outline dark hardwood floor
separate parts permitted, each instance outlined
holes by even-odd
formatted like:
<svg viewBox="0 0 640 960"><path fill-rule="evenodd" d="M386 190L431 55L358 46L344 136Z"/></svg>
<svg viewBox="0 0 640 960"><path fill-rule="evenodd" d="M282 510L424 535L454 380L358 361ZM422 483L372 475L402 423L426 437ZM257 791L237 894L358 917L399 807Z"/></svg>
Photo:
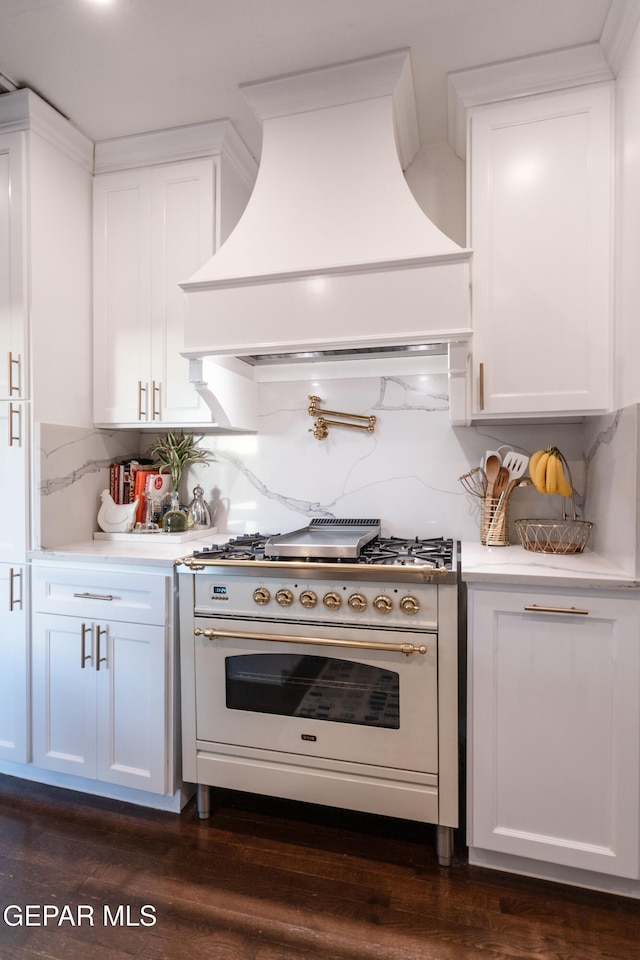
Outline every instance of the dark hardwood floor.
<svg viewBox="0 0 640 960"><path fill-rule="evenodd" d="M221 791L211 820L199 822L193 801L180 817L0 776L0 956L3 960L165 958L201 960L553 960L637 960L640 956L640 902L469 867L461 853L450 868L437 867L431 827Z"/></svg>

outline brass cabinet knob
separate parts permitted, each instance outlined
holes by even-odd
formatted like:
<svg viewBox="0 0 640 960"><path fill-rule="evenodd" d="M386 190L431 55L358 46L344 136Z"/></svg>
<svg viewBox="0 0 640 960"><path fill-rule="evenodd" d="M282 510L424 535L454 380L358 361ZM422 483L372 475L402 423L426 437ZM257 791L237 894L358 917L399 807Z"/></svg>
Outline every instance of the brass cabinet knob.
<svg viewBox="0 0 640 960"><path fill-rule="evenodd" d="M357 593L350 596L348 600L348 604L350 608L356 612L361 612L366 608L367 604L366 598L361 594Z"/></svg>
<svg viewBox="0 0 640 960"><path fill-rule="evenodd" d="M333 610L340 608L342 601L340 596L335 592L328 592L323 598L323 602L326 607Z"/></svg>
<svg viewBox="0 0 640 960"><path fill-rule="evenodd" d="M253 594L253 598L256 603L262 605L268 604L271 598L269 590L263 587L259 587L254 590Z"/></svg>
<svg viewBox="0 0 640 960"><path fill-rule="evenodd" d="M382 614L387 614L391 612L393 605L392 600L388 597L384 595L379 595L374 599L373 604L376 611Z"/></svg>
<svg viewBox="0 0 640 960"><path fill-rule="evenodd" d="M318 598L314 591L308 590L304 590L300 595L300 602L303 607L307 608L311 608L315 607L318 601Z"/></svg>
<svg viewBox="0 0 640 960"><path fill-rule="evenodd" d="M400 608L404 614L411 615L416 614L420 609L418 601L415 597L409 595L404 597L400 601Z"/></svg>
<svg viewBox="0 0 640 960"><path fill-rule="evenodd" d="M275 598L277 603L282 606L286 607L292 604L294 599L293 594L290 590L286 589L281 589L276 592Z"/></svg>

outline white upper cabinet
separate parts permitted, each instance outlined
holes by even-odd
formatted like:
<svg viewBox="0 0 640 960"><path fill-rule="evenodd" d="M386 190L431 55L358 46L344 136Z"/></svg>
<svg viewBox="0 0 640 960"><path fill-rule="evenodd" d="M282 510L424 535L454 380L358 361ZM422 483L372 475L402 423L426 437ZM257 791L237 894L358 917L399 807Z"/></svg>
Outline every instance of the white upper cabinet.
<svg viewBox="0 0 640 960"><path fill-rule="evenodd" d="M24 310L24 287L22 245L25 237L24 222L24 207L22 201L24 142L24 134L18 132L0 133L0 368L0 398L20 399L26 397L26 332Z"/></svg>
<svg viewBox="0 0 640 960"><path fill-rule="evenodd" d="M575 414L608 410L611 403L611 149L612 85L606 83L481 107L470 111L469 144L470 245L473 249L472 278L473 372L472 417L496 417Z"/></svg>
<svg viewBox="0 0 640 960"><path fill-rule="evenodd" d="M179 283L189 278L214 252L249 198L251 175L244 177L208 144L209 156L193 156L207 151L201 143L184 142L191 128L175 131L168 145L161 132L97 145L97 171L94 183L94 419L97 424L149 426L212 423L212 411L190 381L188 361L182 357L185 302ZM163 163L159 159L175 156L181 149L190 157ZM217 124L203 124L207 128L217 131Z"/></svg>

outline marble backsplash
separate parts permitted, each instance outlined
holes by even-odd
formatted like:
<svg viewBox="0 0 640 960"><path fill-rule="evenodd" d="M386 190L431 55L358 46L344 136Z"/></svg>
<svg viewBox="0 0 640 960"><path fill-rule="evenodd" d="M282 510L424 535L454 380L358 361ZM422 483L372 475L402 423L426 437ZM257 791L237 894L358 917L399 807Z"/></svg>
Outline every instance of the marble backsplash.
<svg viewBox="0 0 640 960"><path fill-rule="evenodd" d="M216 509L215 526L231 534L259 531L265 533L283 532L306 524L311 517L381 517L384 535L415 536L452 536L459 539L479 539L481 502L464 491L457 478L479 462L485 451L506 444L526 454L549 444L557 445L569 460L577 493L578 514L597 523L590 546L631 572L635 571L637 494L636 487L637 407L611 416L592 418L583 423L451 427L449 422L447 378L445 372L421 375L260 383L258 434L254 435L204 435L200 444L212 452L210 465L195 465L184 475L181 491L185 504L191 498L193 485L200 483L210 504ZM154 439L146 433L87 429L42 423L39 427L39 474L34 512L39 547L50 547L92 538L102 489L108 486L108 466L113 458L147 453ZM308 395L320 395L323 407L377 417L374 432L334 427L323 441L313 437ZM512 495L511 517L561 517L562 498L539 495L533 487L518 487Z"/></svg>

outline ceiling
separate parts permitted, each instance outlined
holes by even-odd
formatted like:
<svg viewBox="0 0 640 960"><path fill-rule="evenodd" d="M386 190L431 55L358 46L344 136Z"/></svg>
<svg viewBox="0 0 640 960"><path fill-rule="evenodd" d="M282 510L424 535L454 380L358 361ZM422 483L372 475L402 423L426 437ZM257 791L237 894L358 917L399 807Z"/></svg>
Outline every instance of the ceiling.
<svg viewBox="0 0 640 960"><path fill-rule="evenodd" d="M239 84L408 47L411 52L422 146L447 142L446 74L452 71L599 40L612 0L107 0L0 0L0 72L17 86L30 86L94 141L207 120L229 118L256 157L260 156L261 130L239 90Z"/></svg>

